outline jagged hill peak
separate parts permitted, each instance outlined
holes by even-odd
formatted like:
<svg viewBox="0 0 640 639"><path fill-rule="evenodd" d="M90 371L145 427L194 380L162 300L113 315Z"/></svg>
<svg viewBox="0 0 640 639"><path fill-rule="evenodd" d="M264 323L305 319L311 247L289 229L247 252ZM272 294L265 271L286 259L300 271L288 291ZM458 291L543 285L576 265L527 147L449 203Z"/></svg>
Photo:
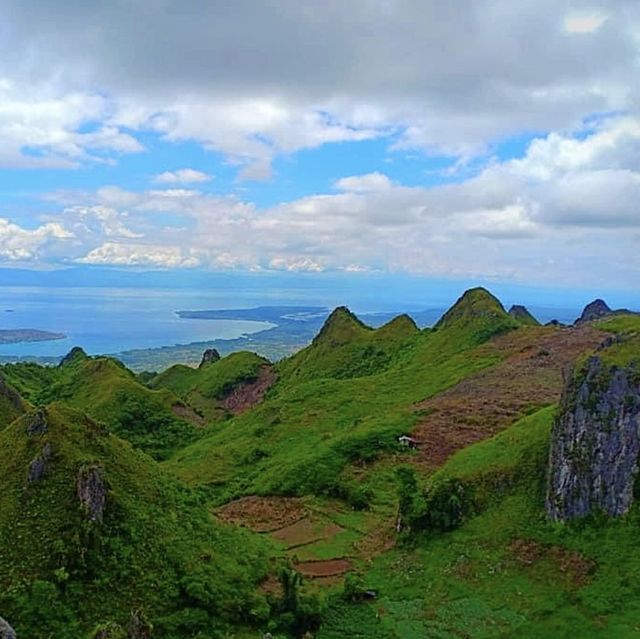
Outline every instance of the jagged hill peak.
<svg viewBox="0 0 640 639"><path fill-rule="evenodd" d="M376 332L379 336L408 337L420 331L414 320L408 314L401 314L377 329Z"/></svg>
<svg viewBox="0 0 640 639"><path fill-rule="evenodd" d="M371 331L370 327L366 326L358 317L345 306L339 306L333 310L326 320L323 326L313 341L314 345L329 343L333 345L339 345L347 342L352 338L366 331Z"/></svg>
<svg viewBox="0 0 640 639"><path fill-rule="evenodd" d="M599 298L594 300L585 306L580 317L575 322L579 323L591 321L602 318L613 313L614 312L604 300Z"/></svg>
<svg viewBox="0 0 640 639"><path fill-rule="evenodd" d="M466 324L475 320L508 320L512 322L513 320L505 310L501 302L493 295L489 291L482 287L476 287L466 291L442 317L435 326L436 329L448 328L458 324Z"/></svg>
<svg viewBox="0 0 640 639"><path fill-rule="evenodd" d="M521 324L532 326L539 326L540 322L530 313L526 306L514 304L511 307L508 312L510 316L517 320Z"/></svg>
<svg viewBox="0 0 640 639"><path fill-rule="evenodd" d="M90 359L86 352L82 348L78 346L74 346L60 361L59 365L60 367L76 363Z"/></svg>

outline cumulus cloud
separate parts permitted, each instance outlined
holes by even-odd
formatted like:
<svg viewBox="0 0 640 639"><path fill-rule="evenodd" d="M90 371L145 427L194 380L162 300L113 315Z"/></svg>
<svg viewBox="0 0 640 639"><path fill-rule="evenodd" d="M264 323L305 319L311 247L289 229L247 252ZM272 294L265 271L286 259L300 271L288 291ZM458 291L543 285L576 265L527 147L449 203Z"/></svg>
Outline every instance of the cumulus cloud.
<svg viewBox="0 0 640 639"><path fill-rule="evenodd" d="M166 171L155 176L153 181L164 184L187 184L207 182L212 180L213 176L200 171L188 168L171 171Z"/></svg>
<svg viewBox="0 0 640 639"><path fill-rule="evenodd" d="M87 264L105 264L125 266L137 266L175 268L195 267L200 265L200 261L194 251L185 251L179 247L138 244L132 243L123 244L107 242L89 252L86 256L76 259L77 262Z"/></svg>
<svg viewBox="0 0 640 639"><path fill-rule="evenodd" d="M49 160L76 162L96 144L121 153L140 150L137 133L154 131L170 141L193 140L227 155L246 179L267 179L271 174L270 163L275 156L334 142L389 136L393 146L466 157L483 152L496 141L523 131L564 130L575 126L590 114L638 108L638 37L640 8L635 0L617 0L611 3L572 2L570 12L553 0L523 0L514 11L512 0L479 0L470 4L417 0L329 0L313 11L303 3L242 0L231 3L166 0L161 11L149 0L127 4L125 12L121 3L49 3L38 0L6 0L0 8L0 24L6 25L0 46L0 77L13 84L19 112L31 103L45 115L23 120L25 130ZM5 126L6 162L36 162ZM98 133L84 131L86 124L99 122Z"/></svg>
<svg viewBox="0 0 640 639"><path fill-rule="evenodd" d="M116 241L105 241L109 229L96 232L95 245L80 258L85 262L166 266L200 266L212 268L301 271L344 270L349 272L382 269L451 277L491 277L553 282L590 284L596 270L601 278L632 286L639 269L640 216L636 210L640 194L640 167L632 170L637 151L637 131L633 122L626 117L606 119L589 128L577 142L571 135L553 134L533 141L522 159L494 162L475 176L460 182L428 187L409 187L395 183L382 173L343 177L334 184L341 192L308 196L263 209L233 197L220 197L185 189L153 190L131 193L109 187L94 193L90 209L101 223L105 218L114 224L113 214L128 229L135 216L148 220L144 244L123 235ZM182 228L154 228L151 223L157 210L169 211L185 219ZM127 206L111 214L117 201ZM79 203L64 210L76 212Z"/></svg>
<svg viewBox="0 0 640 639"><path fill-rule="evenodd" d="M33 229L26 229L10 222L6 219L0 217L0 258L12 262L37 260L48 246L73 238L73 234L58 223L48 223Z"/></svg>

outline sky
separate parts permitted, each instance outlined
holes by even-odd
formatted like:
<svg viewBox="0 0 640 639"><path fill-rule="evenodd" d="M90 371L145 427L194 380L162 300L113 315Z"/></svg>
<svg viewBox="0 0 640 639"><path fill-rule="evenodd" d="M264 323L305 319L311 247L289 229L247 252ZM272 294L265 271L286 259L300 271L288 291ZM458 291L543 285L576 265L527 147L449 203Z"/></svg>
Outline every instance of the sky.
<svg viewBox="0 0 640 639"><path fill-rule="evenodd" d="M405 275L412 278L493 281L525 285L637 291L640 272L640 4L635 0L582 1L544 0L313 0L109 0L0 0L0 266L42 270L85 266L188 271Z"/></svg>

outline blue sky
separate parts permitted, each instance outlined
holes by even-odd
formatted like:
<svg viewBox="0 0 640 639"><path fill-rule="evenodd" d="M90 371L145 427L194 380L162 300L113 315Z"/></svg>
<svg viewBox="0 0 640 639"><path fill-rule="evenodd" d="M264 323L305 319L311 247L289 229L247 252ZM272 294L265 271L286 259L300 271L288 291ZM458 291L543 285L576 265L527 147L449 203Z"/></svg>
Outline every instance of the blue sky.
<svg viewBox="0 0 640 639"><path fill-rule="evenodd" d="M518 286L634 292L640 273L640 120L638 116L640 9L634 1L562 3L524 0L517 8L508 0L447 3L406 0L328 0L321 5L287 2L165 2L53 3L36 0L7 0L0 10L0 267L40 270L79 267L245 273L328 273L349 278L366 273L428 280L495 282Z"/></svg>

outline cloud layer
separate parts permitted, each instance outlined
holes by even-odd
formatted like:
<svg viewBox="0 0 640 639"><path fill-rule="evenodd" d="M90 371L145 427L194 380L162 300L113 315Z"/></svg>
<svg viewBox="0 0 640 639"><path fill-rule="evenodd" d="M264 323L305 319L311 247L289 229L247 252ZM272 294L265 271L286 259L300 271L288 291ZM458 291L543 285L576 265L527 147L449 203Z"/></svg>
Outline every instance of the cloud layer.
<svg viewBox="0 0 640 639"><path fill-rule="evenodd" d="M139 189L115 184L47 193L45 211L21 226L3 209L0 225L0 258L6 262L84 263L176 268L318 270L397 270L435 275L636 286L640 263L640 116L639 103L640 5L634 0L558 3L551 0L479 0L448 3L419 0L326 0L320 8L299 2L174 0L100 3L6 0L0 7L0 166L7 168L74 169L113 164L125 156L152 154L155 142L188 143L220 155L239 181L274 180L273 161L310 149L379 140L389 156L414 152L423 158L448 158L450 168L432 179L406 181L381 169L332 175L325 187L266 207L210 187L214 176L188 161L155 167ZM507 152L500 149L518 139L521 147Z"/></svg>

